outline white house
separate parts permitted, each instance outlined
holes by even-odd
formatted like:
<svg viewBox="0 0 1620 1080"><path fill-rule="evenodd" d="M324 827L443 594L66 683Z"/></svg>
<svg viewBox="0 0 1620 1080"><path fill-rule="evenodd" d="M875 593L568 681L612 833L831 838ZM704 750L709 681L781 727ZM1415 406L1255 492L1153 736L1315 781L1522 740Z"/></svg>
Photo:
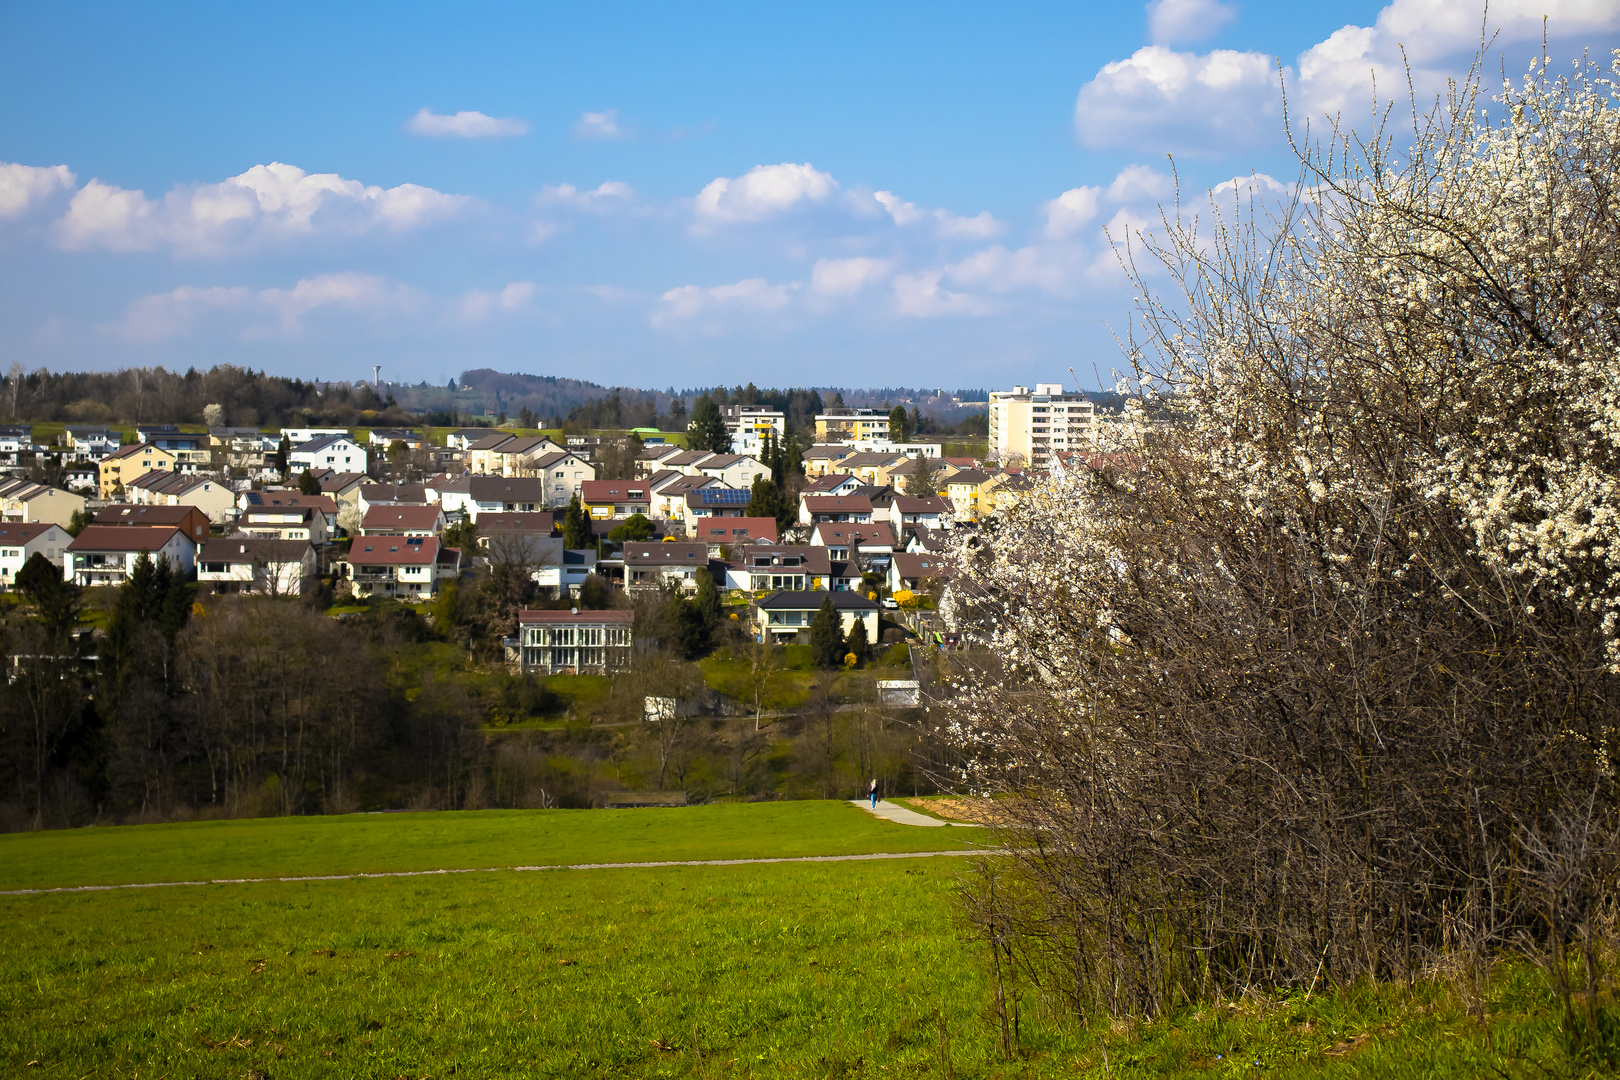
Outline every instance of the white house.
<svg viewBox="0 0 1620 1080"><path fill-rule="evenodd" d="M690 467L695 474L711 477L727 487L749 489L756 478L762 475L769 479L771 474L769 468L753 457L736 454L713 454Z"/></svg>
<svg viewBox="0 0 1620 1080"><path fill-rule="evenodd" d="M315 427L293 428L283 427L280 435L285 438L293 448L325 436L332 435L348 436L351 432L343 428L319 428Z"/></svg>
<svg viewBox="0 0 1620 1080"><path fill-rule="evenodd" d="M60 525L46 522L0 524L0 589L10 589L18 573L33 554L40 554L59 569L62 565L65 552L72 539Z"/></svg>
<svg viewBox="0 0 1620 1080"><path fill-rule="evenodd" d="M69 581L82 586L123 585L142 553L147 553L153 561L166 556L171 567L189 578L194 570L196 546L179 527L168 526L90 525L67 545L63 574Z"/></svg>
<svg viewBox="0 0 1620 1080"><path fill-rule="evenodd" d="M460 573L460 553L457 549L444 547L436 537L379 537L355 537L348 556L350 579L358 595L385 595L411 601L425 601L435 597L442 582L455 579Z"/></svg>
<svg viewBox="0 0 1620 1080"><path fill-rule="evenodd" d="M583 611L577 608L571 611L521 610L518 614L520 667L523 671L550 674L560 672L606 672L626 668L630 662L635 612L628 610Z"/></svg>
<svg viewBox="0 0 1620 1080"><path fill-rule="evenodd" d="M708 546L704 543L676 542L628 542L624 545L623 556L626 587L631 592L660 589L670 584L677 584L688 593L697 590L696 572L709 566Z"/></svg>
<svg viewBox="0 0 1620 1080"><path fill-rule="evenodd" d="M207 540L197 555L198 582L212 585L217 593L259 592L280 596L300 596L317 574L317 566L314 548L307 540L280 540L234 537Z"/></svg>
<svg viewBox="0 0 1620 1080"><path fill-rule="evenodd" d="M841 632L847 637L858 620L864 624L868 642L878 642L879 606L859 592L785 591L758 601L755 607L755 641L808 641L811 623L825 601L830 600L840 623Z"/></svg>
<svg viewBox="0 0 1620 1080"><path fill-rule="evenodd" d="M314 471L331 470L338 472L366 472L368 465L367 451L345 432L321 435L293 447L288 454L289 471L296 474L306 469Z"/></svg>

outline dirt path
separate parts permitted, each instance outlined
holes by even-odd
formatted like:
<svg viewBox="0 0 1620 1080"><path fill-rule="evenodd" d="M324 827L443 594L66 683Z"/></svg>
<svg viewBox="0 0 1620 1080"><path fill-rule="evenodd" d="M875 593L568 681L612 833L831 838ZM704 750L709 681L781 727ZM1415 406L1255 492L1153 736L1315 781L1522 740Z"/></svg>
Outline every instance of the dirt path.
<svg viewBox="0 0 1620 1080"><path fill-rule="evenodd" d="M967 822L948 821L926 815L901 806L888 800L879 799L875 807L870 806L867 800L859 799L852 801L860 808L879 817L901 824L922 827L944 827L948 826L978 828L983 826Z"/></svg>
<svg viewBox="0 0 1620 1080"><path fill-rule="evenodd" d="M735 866L786 863L811 863L888 860L1000 854L998 850L969 849L957 851L894 853L700 860L684 860L543 865L297 876L221 879L0 890L0 896L12 896L234 884L315 882L467 874L569 870L591 870L697 866Z"/></svg>

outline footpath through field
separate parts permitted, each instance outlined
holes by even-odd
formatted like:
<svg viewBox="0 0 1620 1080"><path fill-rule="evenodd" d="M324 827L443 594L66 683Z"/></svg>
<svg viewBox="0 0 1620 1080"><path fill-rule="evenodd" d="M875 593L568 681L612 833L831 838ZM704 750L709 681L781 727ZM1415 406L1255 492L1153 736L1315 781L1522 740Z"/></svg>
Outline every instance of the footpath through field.
<svg viewBox="0 0 1620 1080"><path fill-rule="evenodd" d="M860 808L881 818L905 825L924 827L954 827L983 828L975 823L949 821L922 814L890 801L881 799L873 806L869 805L868 800L860 799L852 801Z"/></svg>
<svg viewBox="0 0 1620 1080"><path fill-rule="evenodd" d="M593 870L699 866L731 866L788 863L815 863L909 859L955 856L1003 854L1000 850L970 849L950 851L881 853L727 859L620 862L425 870L296 876L206 879L202 880L77 886L0 890L0 896L93 892L209 885L335 881L447 875L568 870Z"/></svg>

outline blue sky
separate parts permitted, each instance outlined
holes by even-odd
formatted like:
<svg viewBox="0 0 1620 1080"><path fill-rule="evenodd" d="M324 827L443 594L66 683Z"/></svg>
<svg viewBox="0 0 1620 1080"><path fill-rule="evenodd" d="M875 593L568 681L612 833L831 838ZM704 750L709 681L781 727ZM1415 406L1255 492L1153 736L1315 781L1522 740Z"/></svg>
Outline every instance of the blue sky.
<svg viewBox="0 0 1620 1080"><path fill-rule="evenodd" d="M1293 180L1275 91L1280 57L1296 114L1366 116L1369 70L1396 89L1403 44L1422 92L1464 69L1479 32L1480 5L1432 0L1321 4L1157 0L1149 4L540 5L0 4L0 364L60 369L229 362L309 377L365 378L374 362L397 381L436 380L479 366L631 385L996 385L1079 376L1089 386L1120 362L1109 327L1125 329L1131 307L1106 238L1150 225L1170 191L1166 154L1174 154L1184 193L1249 176L1265 191ZM1620 46L1620 3L1609 0L1499 0L1490 8L1501 61L1517 74L1541 43L1541 15L1549 14L1555 58Z"/></svg>

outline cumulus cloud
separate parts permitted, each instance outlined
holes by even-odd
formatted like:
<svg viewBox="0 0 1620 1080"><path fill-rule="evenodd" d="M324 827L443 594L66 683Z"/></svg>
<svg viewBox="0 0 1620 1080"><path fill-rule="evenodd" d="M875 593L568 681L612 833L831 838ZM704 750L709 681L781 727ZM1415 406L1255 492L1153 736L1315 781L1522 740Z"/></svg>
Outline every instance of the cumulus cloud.
<svg viewBox="0 0 1620 1080"><path fill-rule="evenodd" d="M950 239L985 239L1000 235L1005 229L1004 224L985 211L971 217L956 215L944 209L924 210L888 191L877 191L872 196L890 216L896 226L905 227L924 222L932 222L941 236Z"/></svg>
<svg viewBox="0 0 1620 1080"><path fill-rule="evenodd" d="M1148 144L1160 149L1191 152L1249 146L1277 133L1282 100L1272 60L1262 53L1219 50L1200 56L1155 45L1142 48L1129 58L1106 65L1079 93L1075 111L1076 132L1085 145L1097 147L1135 147Z"/></svg>
<svg viewBox="0 0 1620 1080"><path fill-rule="evenodd" d="M634 198L634 191L628 184L617 181L606 181L593 189L583 190L567 183L542 187L535 200L544 206L561 205L589 211L600 212L631 203Z"/></svg>
<svg viewBox="0 0 1620 1080"><path fill-rule="evenodd" d="M40 167L0 162L0 218L18 216L60 191L72 191L76 185L75 174L66 166Z"/></svg>
<svg viewBox="0 0 1620 1080"><path fill-rule="evenodd" d="M601 112L584 112L576 123L574 129L575 136L584 139L594 139L611 140L623 137L623 132L619 126L617 109L611 109Z"/></svg>
<svg viewBox="0 0 1620 1080"><path fill-rule="evenodd" d="M732 284L710 287L688 285L668 290L660 297L659 306L651 318L653 327L663 327L722 312L761 313L780 311L789 305L795 292L800 288L798 283L772 285L762 278L750 278Z"/></svg>
<svg viewBox="0 0 1620 1080"><path fill-rule="evenodd" d="M1482 7L1453 0L1394 0L1381 10L1373 26L1346 25L1298 55L1295 66L1278 69L1277 61L1260 52L1217 50L1202 54L1177 51L1168 44L1195 39L1201 29L1218 28L1222 6L1210 0L1159 0L1148 7L1155 43L1104 67L1079 91L1075 111L1075 130L1082 144L1099 147L1128 147L1186 153L1216 153L1273 142L1281 136L1281 81L1288 82L1293 113L1319 123L1323 116L1343 116L1351 123L1372 115L1374 86L1383 100L1404 95L1409 62L1413 84L1421 99L1441 93L1480 42ZM1554 40L1620 30L1620 6L1612 0L1496 0L1490 6L1484 32L1499 46L1538 40L1544 27Z"/></svg>
<svg viewBox="0 0 1620 1080"><path fill-rule="evenodd" d="M841 259L822 259L817 261L812 269L811 288L816 293L827 296L850 296L885 279L894 268L890 260L865 257L854 257Z"/></svg>
<svg viewBox="0 0 1620 1080"><path fill-rule="evenodd" d="M975 316L989 314L993 307L981 298L943 288L940 283L945 274L941 269L898 275L893 280L894 310L899 314L920 318L947 316Z"/></svg>
<svg viewBox="0 0 1620 1080"><path fill-rule="evenodd" d="M832 176L807 164L782 163L757 166L741 177L715 179L703 188L696 198L695 209L700 219L717 222L746 222L759 221L808 204L824 203L840 186Z"/></svg>
<svg viewBox="0 0 1620 1080"><path fill-rule="evenodd" d="M325 234L352 235L374 230L405 231L465 209L473 200L411 183L385 189L332 174L310 174L295 166L275 162L255 167L219 183L175 188L160 200L148 199L141 190L124 189L93 179L73 195L66 214L55 223L56 241L65 249L149 250L166 245L190 253L219 253L261 237Z"/></svg>
<svg viewBox="0 0 1620 1080"><path fill-rule="evenodd" d="M1108 197L1115 202L1126 202L1148 200L1157 202L1168 198L1174 194L1174 177L1147 166L1133 164L1125 167L1117 174L1107 190Z"/></svg>
<svg viewBox="0 0 1620 1080"><path fill-rule="evenodd" d="M520 311L530 306L536 291L536 286L531 282L511 282L498 292L471 290L462 297L457 309L458 318L464 322L480 322L499 312L511 313Z"/></svg>
<svg viewBox="0 0 1620 1080"><path fill-rule="evenodd" d="M1050 239L1063 239L1069 237L1097 216L1101 188L1082 186L1067 190L1056 198L1043 204L1042 211L1045 221L1044 234Z"/></svg>
<svg viewBox="0 0 1620 1080"><path fill-rule="evenodd" d="M529 123L515 118L496 118L478 111L463 111L448 115L436 114L424 106L406 122L405 129L412 134L431 137L474 138L504 138L520 136L528 133Z"/></svg>
<svg viewBox="0 0 1620 1080"><path fill-rule="evenodd" d="M1151 40L1154 44L1165 45L1196 42L1211 36L1227 23L1236 18L1237 13L1235 7L1212 0L1152 0L1146 7Z"/></svg>
<svg viewBox="0 0 1620 1080"><path fill-rule="evenodd" d="M255 290L244 287L207 287L183 286L169 292L140 298L131 304L124 318L112 328L125 340L150 342L189 336L204 318L232 315L244 340L298 335L305 317L323 307L394 316L419 313L424 299L412 289L370 274L340 273L301 279L291 289L274 288Z"/></svg>

